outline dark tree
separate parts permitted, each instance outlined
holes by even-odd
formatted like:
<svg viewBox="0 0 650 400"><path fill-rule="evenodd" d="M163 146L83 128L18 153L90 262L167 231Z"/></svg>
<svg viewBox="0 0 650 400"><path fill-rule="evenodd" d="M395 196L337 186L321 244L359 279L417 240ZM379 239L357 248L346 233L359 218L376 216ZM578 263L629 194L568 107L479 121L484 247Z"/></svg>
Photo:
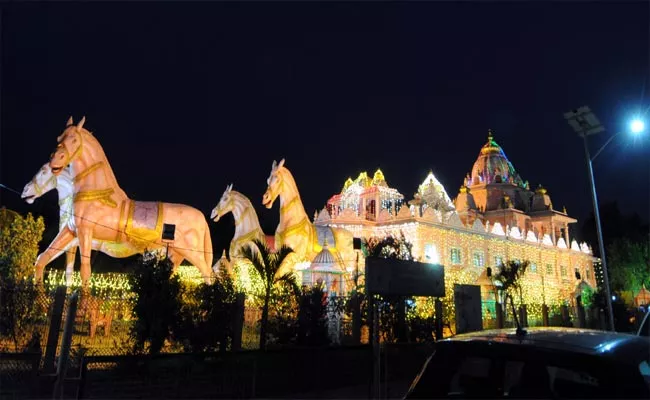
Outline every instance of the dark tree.
<svg viewBox="0 0 650 400"><path fill-rule="evenodd" d="M135 270L130 279L130 284L136 295L136 299L133 309L133 314L136 320L131 329L131 335L134 340L134 352L139 353L147 351L151 354L159 353L163 347L166 340L172 340L175 332L178 332L181 319L181 285L178 275L172 275L173 264L168 258L160 259L153 257L141 256L135 266Z"/></svg>

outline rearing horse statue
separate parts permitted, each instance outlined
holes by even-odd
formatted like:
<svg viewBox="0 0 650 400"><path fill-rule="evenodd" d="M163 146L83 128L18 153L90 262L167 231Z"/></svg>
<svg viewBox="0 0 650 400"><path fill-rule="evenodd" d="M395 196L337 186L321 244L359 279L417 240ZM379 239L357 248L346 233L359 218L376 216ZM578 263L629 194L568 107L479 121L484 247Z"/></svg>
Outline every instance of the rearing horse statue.
<svg viewBox="0 0 650 400"><path fill-rule="evenodd" d="M212 247L209 229L205 217L199 210L185 205L157 202L137 202L130 199L119 186L112 169L100 144L94 136L84 128L85 117L75 126L71 117L66 128L58 138L58 145L51 157L49 165L56 176L68 165L72 165L74 188L74 223L76 227L81 259L81 275L83 287L88 285L91 273L90 256L93 240L119 242L129 242L143 251L164 248L166 244L161 239L163 223L176 225L175 238L169 246L169 254L175 269L185 258L197 267L207 283L211 282ZM35 277L37 282L42 281L44 267L60 249L64 249L75 238L75 234L69 227L61 230L48 249L37 259Z"/></svg>
<svg viewBox="0 0 650 400"><path fill-rule="evenodd" d="M311 261L321 249L326 240L330 245L330 249L334 254L338 253L340 257L339 261L346 266L354 260L353 237L351 232L345 229L316 226L311 223L306 213L294 179L290 172L284 165L285 160L281 159L280 163L273 162L271 172L267 182L267 188L263 196L262 203L268 210L272 207L276 198L280 197L280 221L276 231L275 238L276 248L282 245L290 246L300 261Z"/></svg>

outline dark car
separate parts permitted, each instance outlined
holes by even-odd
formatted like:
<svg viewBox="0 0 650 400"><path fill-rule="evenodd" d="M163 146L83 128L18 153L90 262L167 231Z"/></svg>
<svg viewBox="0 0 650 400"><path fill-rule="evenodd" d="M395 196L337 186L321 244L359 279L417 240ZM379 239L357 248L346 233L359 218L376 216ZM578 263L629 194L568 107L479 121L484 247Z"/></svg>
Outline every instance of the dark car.
<svg viewBox="0 0 650 400"><path fill-rule="evenodd" d="M650 337L650 310L647 310L637 333L638 336Z"/></svg>
<svg viewBox="0 0 650 400"><path fill-rule="evenodd" d="M495 330L463 334L438 342L434 354L426 361L422 370L415 379L405 398L409 399L454 398L650 398L650 340L646 337L602 331L567 328L529 328L527 332L517 334L515 330Z"/></svg>

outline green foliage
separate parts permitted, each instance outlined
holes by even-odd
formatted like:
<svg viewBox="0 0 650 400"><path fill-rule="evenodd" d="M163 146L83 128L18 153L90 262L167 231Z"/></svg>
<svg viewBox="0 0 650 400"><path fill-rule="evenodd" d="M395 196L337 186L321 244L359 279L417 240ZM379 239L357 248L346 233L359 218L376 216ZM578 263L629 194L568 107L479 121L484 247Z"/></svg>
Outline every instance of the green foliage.
<svg viewBox="0 0 650 400"><path fill-rule="evenodd" d="M163 347L166 340L171 340L175 332L179 331L179 324L181 320L181 283L178 275L172 275L173 264L169 259L146 258L141 256L135 267L134 272L130 279L130 285L137 296L133 309L133 315L136 319L130 333L134 341L134 352L139 353L147 351L151 354L159 353Z"/></svg>
<svg viewBox="0 0 650 400"><path fill-rule="evenodd" d="M433 342L435 337L435 320L434 316L422 317L424 316L415 315L409 319L410 331L410 340L413 342L427 342L425 343Z"/></svg>
<svg viewBox="0 0 650 400"><path fill-rule="evenodd" d="M236 293L233 281L224 269L212 284L203 283L197 286L191 285L183 285L181 313L181 319L179 328L175 335L175 339L182 342L185 351L194 352L226 350L233 337L232 323L236 305Z"/></svg>
<svg viewBox="0 0 650 400"><path fill-rule="evenodd" d="M529 265L528 261L511 260L504 264L499 265L499 270L496 275L493 276L493 280L499 291L501 291L505 296L505 302L507 306L507 299L510 299L512 308L513 317L517 326L520 327L517 314L514 305L514 299L515 295L518 295L520 304L523 304L523 296L521 283L521 279Z"/></svg>
<svg viewBox="0 0 650 400"><path fill-rule="evenodd" d="M42 217L34 218L30 212L25 218L12 211L2 208L0 211L0 283L10 278L17 282L24 281L31 278L34 270L34 266L38 253L38 245L42 238L42 235L45 228L43 219Z"/></svg>
<svg viewBox="0 0 650 400"><path fill-rule="evenodd" d="M407 241L403 232L400 232L400 236L396 237L392 235L388 235L382 238L373 237L369 238L365 245L367 249L367 253L368 257L375 257L388 258L402 260L413 260L412 251L412 244Z"/></svg>
<svg viewBox="0 0 650 400"><path fill-rule="evenodd" d="M260 334L260 349L266 349L269 311L272 296L275 292L277 286L285 286L290 288L297 297L300 292L294 274L289 272L279 276L279 272L285 260L294 250L284 245L275 252L271 251L264 242L255 239L252 244L243 248L242 250L244 257L251 262L254 270L261 279L264 292Z"/></svg>
<svg viewBox="0 0 650 400"><path fill-rule="evenodd" d="M324 290L322 285L315 285L309 288L305 288L300 300L300 307L298 317L298 343L311 346L326 346L330 343L328 332L328 297Z"/></svg>
<svg viewBox="0 0 650 400"><path fill-rule="evenodd" d="M23 282L16 283L11 276L5 278L0 286L0 336L6 337L10 337L14 344L14 351L19 351L22 343L23 344L27 341L25 335L29 335L31 331L29 328L37 317L38 312L37 301L39 294L37 289L31 282L27 283ZM40 347L40 336L30 338L26 349ZM39 345L35 346L35 340L38 340Z"/></svg>
<svg viewBox="0 0 650 400"><path fill-rule="evenodd" d="M635 241L625 238L615 240L608 248L607 254L610 279L610 283L612 290L617 292L630 291L636 294L644 285L650 289L650 265L649 238L639 241Z"/></svg>
<svg viewBox="0 0 650 400"><path fill-rule="evenodd" d="M595 301L596 293L592 288L587 286L582 290L581 297L581 301L583 306L587 309L588 309L594 306Z"/></svg>

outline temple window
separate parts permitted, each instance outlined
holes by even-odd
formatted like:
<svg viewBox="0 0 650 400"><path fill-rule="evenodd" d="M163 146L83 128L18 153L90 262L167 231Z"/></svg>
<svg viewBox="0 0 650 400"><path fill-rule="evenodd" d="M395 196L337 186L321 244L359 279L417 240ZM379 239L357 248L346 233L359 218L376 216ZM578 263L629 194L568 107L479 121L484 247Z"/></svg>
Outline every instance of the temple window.
<svg viewBox="0 0 650 400"><path fill-rule="evenodd" d="M494 259L494 267L499 266L503 264L503 257L501 256L495 256Z"/></svg>
<svg viewBox="0 0 650 400"><path fill-rule="evenodd" d="M546 264L546 274L548 275L552 275L553 273L553 265L551 264Z"/></svg>
<svg viewBox="0 0 650 400"><path fill-rule="evenodd" d="M537 273L537 267L536 263L530 263L529 269L531 273Z"/></svg>
<svg viewBox="0 0 650 400"><path fill-rule="evenodd" d="M473 254L473 266L478 267L483 267L485 263L484 259L484 255L482 251L475 251Z"/></svg>
<svg viewBox="0 0 650 400"><path fill-rule="evenodd" d="M585 275L586 279L592 279L591 272L590 268L587 267L585 270Z"/></svg>
<svg viewBox="0 0 650 400"><path fill-rule="evenodd" d="M454 265L458 265L462 263L461 250L460 248L452 248L450 252L450 259L452 264Z"/></svg>
<svg viewBox="0 0 650 400"><path fill-rule="evenodd" d="M426 245L425 243L424 254L425 262L436 264L440 264L440 258L439 254L435 245L431 243L427 243Z"/></svg>
<svg viewBox="0 0 650 400"><path fill-rule="evenodd" d="M566 277L567 275L567 267L563 265L561 265L560 268L560 274L562 277Z"/></svg>

